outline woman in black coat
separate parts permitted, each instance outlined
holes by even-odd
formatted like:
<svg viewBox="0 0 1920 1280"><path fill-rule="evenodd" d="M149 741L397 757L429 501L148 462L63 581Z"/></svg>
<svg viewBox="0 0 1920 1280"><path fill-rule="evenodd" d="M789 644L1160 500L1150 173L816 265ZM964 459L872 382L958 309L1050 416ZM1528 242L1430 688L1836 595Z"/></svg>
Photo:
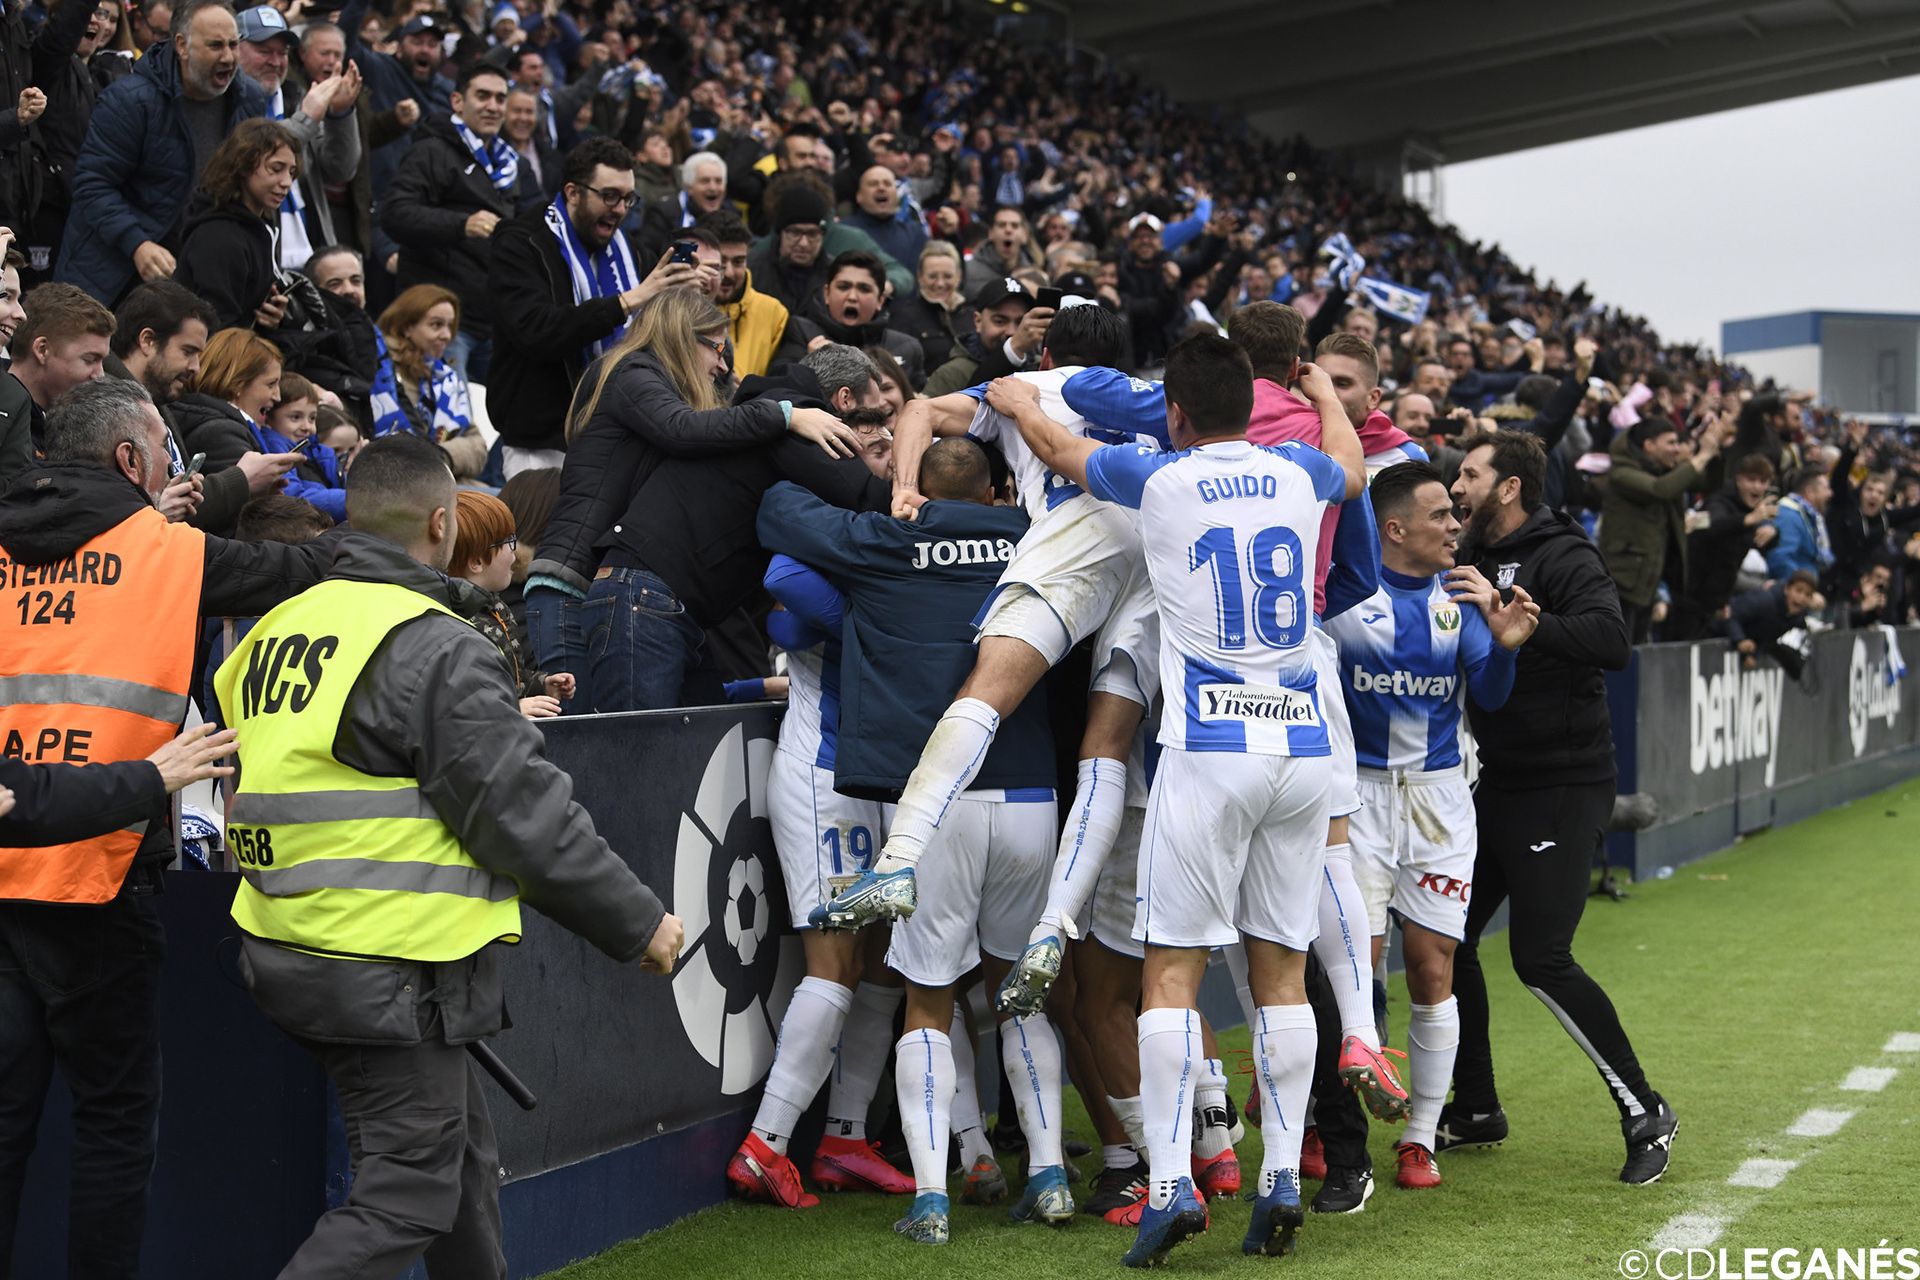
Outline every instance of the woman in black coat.
<svg viewBox="0 0 1920 1280"><path fill-rule="evenodd" d="M279 287L279 220L281 206L293 188L298 172L298 142L284 126L262 118L241 122L211 157L202 180L203 211L189 221L174 276L215 308L219 328L248 327L270 335L285 316L287 302Z"/></svg>

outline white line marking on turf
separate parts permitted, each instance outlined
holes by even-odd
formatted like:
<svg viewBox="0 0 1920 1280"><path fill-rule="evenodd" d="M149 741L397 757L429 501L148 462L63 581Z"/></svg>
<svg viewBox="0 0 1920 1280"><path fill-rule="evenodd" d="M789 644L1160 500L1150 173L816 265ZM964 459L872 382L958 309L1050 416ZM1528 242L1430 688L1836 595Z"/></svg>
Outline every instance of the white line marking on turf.
<svg viewBox="0 0 1920 1280"><path fill-rule="evenodd" d="M1920 1033L1910 1032L1900 1032L1892 1035L1883 1048L1883 1053L1920 1053Z"/></svg>
<svg viewBox="0 0 1920 1280"><path fill-rule="evenodd" d="M1683 1250L1709 1247L1718 1239L1729 1223L1727 1217L1696 1213L1683 1213L1669 1220L1653 1238L1651 1249L1656 1254L1669 1249Z"/></svg>
<svg viewBox="0 0 1920 1280"><path fill-rule="evenodd" d="M1800 1162L1792 1160L1750 1159L1741 1164L1727 1180L1729 1186L1769 1189L1777 1187Z"/></svg>
<svg viewBox="0 0 1920 1280"><path fill-rule="evenodd" d="M1807 1111L1785 1130L1786 1135L1794 1137L1828 1137L1838 1132L1854 1115L1854 1111L1847 1111L1816 1108Z"/></svg>
<svg viewBox="0 0 1920 1280"><path fill-rule="evenodd" d="M1843 1091L1860 1092L1880 1092L1897 1074L1896 1068L1861 1067L1853 1068L1838 1087Z"/></svg>

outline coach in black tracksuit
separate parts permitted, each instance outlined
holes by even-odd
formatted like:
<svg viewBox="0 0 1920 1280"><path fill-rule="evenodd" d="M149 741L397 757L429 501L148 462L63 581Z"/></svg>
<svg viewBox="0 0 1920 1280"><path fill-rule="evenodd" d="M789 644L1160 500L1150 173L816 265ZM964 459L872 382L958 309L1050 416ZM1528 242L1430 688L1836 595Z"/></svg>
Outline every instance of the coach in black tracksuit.
<svg viewBox="0 0 1920 1280"><path fill-rule="evenodd" d="M1479 845L1463 943L1456 954L1454 987L1462 1021L1452 1100L1441 1117L1438 1148L1493 1144L1505 1138L1508 1126L1495 1089L1485 982L1477 951L1478 939L1502 901L1510 901L1509 945L1517 976L1553 1013L1594 1062L1620 1110L1628 1154L1621 1181L1651 1183L1664 1173L1677 1123L1670 1107L1649 1086L1606 992L1574 960L1570 947L1588 895L1590 862L1610 816L1617 776L1602 669L1623 670L1632 655L1619 597L1596 547L1570 518L1541 504L1546 455L1533 435L1504 432L1469 442L1453 495L1467 522L1459 562L1476 566L1495 590L1523 589L1542 610L1537 631L1519 656L1513 693L1496 712L1468 703L1482 771L1475 795Z"/></svg>

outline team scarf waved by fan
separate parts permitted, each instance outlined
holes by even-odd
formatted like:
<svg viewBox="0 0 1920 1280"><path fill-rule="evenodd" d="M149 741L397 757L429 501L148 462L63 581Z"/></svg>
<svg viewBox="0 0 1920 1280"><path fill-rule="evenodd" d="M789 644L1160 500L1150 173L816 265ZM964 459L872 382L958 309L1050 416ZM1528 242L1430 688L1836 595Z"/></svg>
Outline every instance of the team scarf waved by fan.
<svg viewBox="0 0 1920 1280"><path fill-rule="evenodd" d="M597 298L616 297L637 285L640 278L625 233L617 230L609 244L597 252L588 252L567 212L563 193L546 208L544 222L556 238L570 275L573 300L576 306ZM623 319L620 325L598 341L589 343L583 351L583 360L589 363L625 336L630 320Z"/></svg>
<svg viewBox="0 0 1920 1280"><path fill-rule="evenodd" d="M469 399L465 383L457 371L443 360L435 358L426 378L418 386L415 404L432 406L432 416L426 438L438 442L463 433L471 426ZM382 333L376 325L374 331L378 361L370 392L370 405L374 420L373 435L377 438L397 431L423 434L401 400L395 368Z"/></svg>
<svg viewBox="0 0 1920 1280"><path fill-rule="evenodd" d="M280 207L280 211L283 215L288 214L299 215L304 212L305 204L297 179L291 186ZM284 85L267 103L267 118L276 122L286 119L284 104L286 94Z"/></svg>
<svg viewBox="0 0 1920 1280"><path fill-rule="evenodd" d="M459 115L452 115L451 123L478 164L486 171L493 186L501 192L511 192L517 182L518 168L518 155L514 148L499 134L485 143L467 125Z"/></svg>

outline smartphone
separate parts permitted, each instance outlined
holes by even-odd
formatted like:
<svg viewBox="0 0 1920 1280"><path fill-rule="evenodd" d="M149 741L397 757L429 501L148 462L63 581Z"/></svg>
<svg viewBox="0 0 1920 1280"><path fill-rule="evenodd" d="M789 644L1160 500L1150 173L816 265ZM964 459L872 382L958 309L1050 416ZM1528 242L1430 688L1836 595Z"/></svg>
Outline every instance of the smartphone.
<svg viewBox="0 0 1920 1280"><path fill-rule="evenodd" d="M290 452L302 453L312 457L312 450L317 440L317 436L306 436L291 445Z"/></svg>
<svg viewBox="0 0 1920 1280"><path fill-rule="evenodd" d="M1048 287L1038 290L1036 305L1040 307L1058 309L1065 296L1063 289L1055 287Z"/></svg>
<svg viewBox="0 0 1920 1280"><path fill-rule="evenodd" d="M191 458L183 474L185 476L190 477L200 473L204 465L207 456L205 452L198 452Z"/></svg>
<svg viewBox="0 0 1920 1280"><path fill-rule="evenodd" d="M695 265L697 261L697 243L690 241L683 241L674 243L671 251L670 262L688 265Z"/></svg>

